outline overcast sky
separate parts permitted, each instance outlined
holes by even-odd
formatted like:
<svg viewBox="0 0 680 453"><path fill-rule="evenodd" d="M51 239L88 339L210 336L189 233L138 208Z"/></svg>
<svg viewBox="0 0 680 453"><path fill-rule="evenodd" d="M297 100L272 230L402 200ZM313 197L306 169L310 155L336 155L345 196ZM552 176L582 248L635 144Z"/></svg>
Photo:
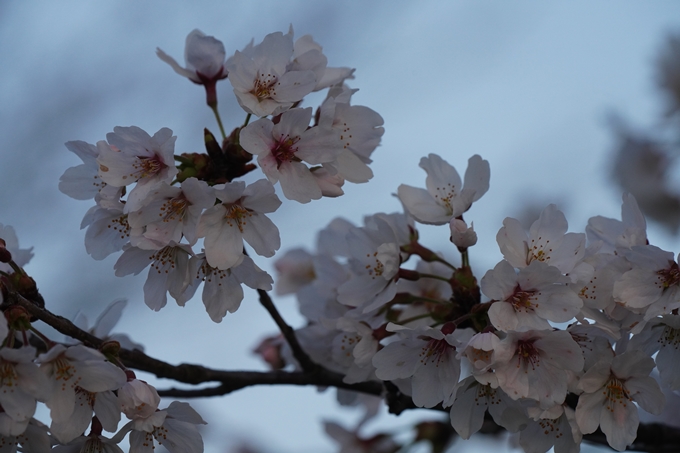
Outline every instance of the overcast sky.
<svg viewBox="0 0 680 453"><path fill-rule="evenodd" d="M264 369L249 351L263 335L276 329L251 293L237 313L214 325L197 299L180 308L171 303L158 314L149 310L142 301L143 277L115 278L112 268L117 256L98 262L86 255L79 224L90 203L74 201L56 190L63 170L80 162L62 144L69 140L99 141L116 126L136 125L151 133L168 126L177 136L176 152L201 152L203 126L218 131L211 113L205 106L203 89L180 77L154 55L156 46L182 61L185 37L194 27L223 41L228 54L275 31L286 31L291 23L297 36L311 34L323 47L331 66L357 67L353 103L371 107L384 117L386 130L381 147L374 153L374 179L370 184L346 187L345 197L302 205L287 200L273 217L282 234L282 249L312 245L317 231L339 214L359 223L365 214L400 210L393 194L400 182L423 187L425 174L417 165L422 156L436 152L463 172L468 158L475 152L491 162L491 189L466 215L479 233L479 244L470 254L478 278L501 258L494 239L504 217L519 215L527 203L557 203L566 212L571 231L581 231L592 215L619 216L621 194L610 182L607 164L614 142L604 120L608 112L617 111L636 125L652 125L663 107L654 88L654 61L666 33L680 29L680 3L675 1L622 2L618 1L494 1L313 1L186 2L174 1L1 1L0 12L0 223L14 225L23 246L35 246L36 257L27 270L35 277L50 309L69 318L80 308L93 319L110 300L128 296L131 304L119 327L147 346L147 353L172 362L200 362L227 369ZM247 389L211 402L194 403L215 430L207 430L208 451L222 451L244 437L271 452L332 452L333 448L322 432L319 419L336 417L332 391L320 396L313 388L279 388ZM236 103L227 80L218 85L220 109L227 129L240 125L245 116ZM422 229L425 242L453 256L445 228ZM653 226L649 232L652 243L677 252L677 241ZM280 299L281 310L291 323L300 323L293 299ZM400 429L407 421L385 415L373 428ZM360 414L343 410L338 417L348 424ZM260 266L270 269L271 263L260 259Z"/></svg>

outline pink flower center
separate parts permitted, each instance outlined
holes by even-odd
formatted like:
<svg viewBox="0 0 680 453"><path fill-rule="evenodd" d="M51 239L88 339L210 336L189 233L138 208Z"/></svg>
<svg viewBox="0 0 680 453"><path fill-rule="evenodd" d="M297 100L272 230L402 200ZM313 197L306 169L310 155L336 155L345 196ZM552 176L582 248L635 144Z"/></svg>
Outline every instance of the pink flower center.
<svg viewBox="0 0 680 453"><path fill-rule="evenodd" d="M515 311L522 311L526 312L533 311L539 304L534 303L535 297L535 291L522 291L518 284L515 290L514 294L506 301L511 303Z"/></svg>
<svg viewBox="0 0 680 453"><path fill-rule="evenodd" d="M664 269L657 271L657 275L661 278L661 282L664 288L668 288L672 286L677 286L680 282L680 270L677 263L673 262L669 269Z"/></svg>
<svg viewBox="0 0 680 453"><path fill-rule="evenodd" d="M184 195L185 194L180 194L178 197L170 199L163 203L160 209L161 213L159 215L164 223L171 222L177 220L181 220L185 217L187 209L191 205Z"/></svg>
<svg viewBox="0 0 680 453"><path fill-rule="evenodd" d="M158 155L155 154L151 157L139 157L133 165L135 171L134 175L138 177L138 179L153 177L162 171L162 170L168 166L162 161Z"/></svg>
<svg viewBox="0 0 680 453"><path fill-rule="evenodd" d="M260 73L255 81L254 86L252 91L251 89L251 94L255 95L258 99L260 101L276 96L276 87L281 84L277 80L276 75Z"/></svg>
<svg viewBox="0 0 680 453"><path fill-rule="evenodd" d="M301 161L294 154L299 150L295 145L301 138L297 136L292 138L288 136L284 137L286 138L281 138L277 143L274 149L272 149L271 153L275 160L277 164L278 169L282 163L294 161Z"/></svg>
<svg viewBox="0 0 680 453"><path fill-rule="evenodd" d="M230 227L237 226L241 233L243 233L243 228L247 222L247 218L252 216L252 213L245 208L237 204L226 205L227 209L225 216L227 223Z"/></svg>
<svg viewBox="0 0 680 453"><path fill-rule="evenodd" d="M607 384L604 392L606 396L605 405L606 409L613 413L616 407L615 405L618 404L625 408L630 400L628 393L622 381L617 378L612 378Z"/></svg>
<svg viewBox="0 0 680 453"><path fill-rule="evenodd" d="M429 363L434 363L437 367L444 358L447 351L451 348L456 349L443 339L439 340L434 339L430 339L425 347L423 347L419 355L420 361L423 365L427 365Z"/></svg>
<svg viewBox="0 0 680 453"><path fill-rule="evenodd" d="M518 341L516 353L519 359L518 368L521 364L525 370L530 366L533 371L540 365L540 356L539 351L534 345L534 339L529 340L524 340Z"/></svg>

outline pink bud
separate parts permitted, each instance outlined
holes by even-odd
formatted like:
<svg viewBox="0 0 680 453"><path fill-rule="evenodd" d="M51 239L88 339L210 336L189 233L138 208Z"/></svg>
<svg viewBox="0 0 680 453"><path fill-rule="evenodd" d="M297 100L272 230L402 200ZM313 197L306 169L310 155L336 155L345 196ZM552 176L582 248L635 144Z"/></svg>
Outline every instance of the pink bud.
<svg viewBox="0 0 680 453"><path fill-rule="evenodd" d="M450 221L451 236L450 239L459 249L465 249L476 244L477 240L477 236L473 228L473 224L468 228L465 222L460 219L455 218Z"/></svg>

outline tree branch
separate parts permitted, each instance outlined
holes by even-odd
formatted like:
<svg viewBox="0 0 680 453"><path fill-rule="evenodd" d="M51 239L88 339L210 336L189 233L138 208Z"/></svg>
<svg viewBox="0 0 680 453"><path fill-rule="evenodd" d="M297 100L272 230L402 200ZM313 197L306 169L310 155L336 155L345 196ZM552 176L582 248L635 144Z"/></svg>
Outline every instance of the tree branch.
<svg viewBox="0 0 680 453"><path fill-rule="evenodd" d="M292 372L280 371L259 372L255 371L229 371L213 369L199 365L189 364L172 365L149 356L138 350L129 350L121 348L119 356L126 366L151 373L160 378L168 378L180 382L194 385L210 382L219 382L217 386L198 389L184 389L172 388L159 391L159 395L186 398L218 396L255 385L288 385L334 387L384 397L391 413L398 415L405 410L416 408L409 396L401 393L391 382L380 383L372 381L355 384L343 383L343 375L330 371L315 364L313 371ZM15 293L10 293L1 308L14 304L21 306L32 316L44 322L63 334L80 341L89 347L98 348L102 345L103 341L97 337L79 328L66 318L56 315ZM680 429L656 423L639 424L636 440L630 449L656 453L672 453L680 450ZM608 446L605 435L599 429L595 433L584 435L583 439L591 443ZM267 293L263 305L272 304ZM448 412L449 409L440 406L432 409ZM294 344L299 348L299 344L293 333ZM292 332L279 315L281 322Z"/></svg>
<svg viewBox="0 0 680 453"><path fill-rule="evenodd" d="M311 360L307 353L303 350L296 337L294 329L287 324L278 311L268 293L264 290L258 289L259 298L261 303L269 313L279 328L291 348L293 354L303 370L307 372L315 372L319 366Z"/></svg>

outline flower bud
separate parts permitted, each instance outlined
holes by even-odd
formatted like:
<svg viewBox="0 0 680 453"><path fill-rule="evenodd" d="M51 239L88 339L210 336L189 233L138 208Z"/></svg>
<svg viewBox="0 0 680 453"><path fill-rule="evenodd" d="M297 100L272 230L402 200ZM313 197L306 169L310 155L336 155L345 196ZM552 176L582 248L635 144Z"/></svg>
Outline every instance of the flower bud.
<svg viewBox="0 0 680 453"><path fill-rule="evenodd" d="M473 228L473 224L468 228L466 224L462 219L455 218L450 221L451 236L450 239L459 249L465 249L476 244L477 240L477 236Z"/></svg>
<svg viewBox="0 0 680 453"><path fill-rule="evenodd" d="M155 388L143 381L135 379L123 385L118 391L118 400L122 411L129 419L133 420L147 418L155 412L160 402L160 398Z"/></svg>

